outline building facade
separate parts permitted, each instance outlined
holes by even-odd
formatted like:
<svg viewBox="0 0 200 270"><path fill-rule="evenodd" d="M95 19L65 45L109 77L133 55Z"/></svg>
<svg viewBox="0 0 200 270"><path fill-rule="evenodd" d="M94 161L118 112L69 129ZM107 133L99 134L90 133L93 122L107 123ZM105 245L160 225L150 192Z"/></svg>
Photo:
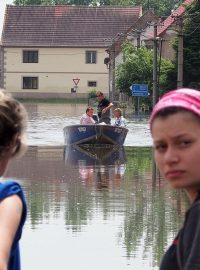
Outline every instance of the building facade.
<svg viewBox="0 0 200 270"><path fill-rule="evenodd" d="M64 5L60 6L16 6L8 5L6 8L1 44L1 86L16 97L47 98L55 97L66 98L74 97L74 95L81 97L87 97L89 91L96 89L108 94L109 88L109 76L107 67L104 63L104 60L107 55L106 51L107 45L106 40L114 38L118 33L125 32L142 15L142 11L141 7L117 7L105 6L101 7L73 6Z"/></svg>

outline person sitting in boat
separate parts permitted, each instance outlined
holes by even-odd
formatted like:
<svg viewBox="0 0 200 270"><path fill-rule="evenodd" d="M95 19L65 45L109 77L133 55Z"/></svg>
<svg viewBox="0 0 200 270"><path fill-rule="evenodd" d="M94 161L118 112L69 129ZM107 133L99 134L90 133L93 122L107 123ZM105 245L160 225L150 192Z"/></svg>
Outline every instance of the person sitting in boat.
<svg viewBox="0 0 200 270"><path fill-rule="evenodd" d="M80 120L80 124L84 125L88 125L95 124L95 120L93 119L93 115L94 109L91 107L87 107L86 112L86 113L82 115Z"/></svg>
<svg viewBox="0 0 200 270"><path fill-rule="evenodd" d="M116 108L114 111L115 120L114 125L115 126L126 127L127 125L126 119L122 116L122 110L120 108Z"/></svg>
<svg viewBox="0 0 200 270"><path fill-rule="evenodd" d="M99 123L105 122L103 123L111 125L111 119L110 110L113 105L112 101L111 103L107 98L105 98L103 93L99 91L96 94L98 101L97 112L99 120Z"/></svg>

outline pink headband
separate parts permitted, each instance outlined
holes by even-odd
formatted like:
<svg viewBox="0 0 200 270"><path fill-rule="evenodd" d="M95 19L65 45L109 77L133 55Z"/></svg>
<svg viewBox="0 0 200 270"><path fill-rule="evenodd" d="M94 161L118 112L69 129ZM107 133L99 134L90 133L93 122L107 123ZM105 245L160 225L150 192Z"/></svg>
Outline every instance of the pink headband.
<svg viewBox="0 0 200 270"><path fill-rule="evenodd" d="M164 94L154 107L150 117L150 129L153 121L157 113L163 109L171 107L178 107L183 108L196 114L200 117L200 91L187 88L181 88L183 89L174 90Z"/></svg>

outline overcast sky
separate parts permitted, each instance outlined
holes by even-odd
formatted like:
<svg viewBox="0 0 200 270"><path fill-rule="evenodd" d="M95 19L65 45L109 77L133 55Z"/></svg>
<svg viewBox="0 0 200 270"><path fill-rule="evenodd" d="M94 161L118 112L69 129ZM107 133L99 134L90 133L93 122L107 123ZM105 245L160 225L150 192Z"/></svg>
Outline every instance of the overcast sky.
<svg viewBox="0 0 200 270"><path fill-rule="evenodd" d="M1 35L3 24L4 15L6 4L13 4L13 0L0 0L0 35Z"/></svg>

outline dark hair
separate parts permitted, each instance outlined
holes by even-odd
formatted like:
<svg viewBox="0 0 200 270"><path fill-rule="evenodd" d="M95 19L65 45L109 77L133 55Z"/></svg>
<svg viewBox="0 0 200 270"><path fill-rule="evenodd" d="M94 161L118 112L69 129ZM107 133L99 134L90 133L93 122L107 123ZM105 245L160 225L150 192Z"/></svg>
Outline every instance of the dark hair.
<svg viewBox="0 0 200 270"><path fill-rule="evenodd" d="M23 105L12 97L12 96L5 92L4 90L0 89L0 155L9 148L10 145L15 136L17 135L17 147L15 152L14 155L18 153L23 145L26 145L26 136L27 118L27 114L25 109Z"/></svg>
<svg viewBox="0 0 200 270"><path fill-rule="evenodd" d="M95 110L90 106L88 108L87 106L86 113L91 110Z"/></svg>
<svg viewBox="0 0 200 270"><path fill-rule="evenodd" d="M181 107L177 107L173 106L174 107L169 107L162 109L156 113L155 117L153 118L155 119L159 117L164 118L166 118L171 115L181 112L185 112L190 113L200 122L200 117L196 114L186 109Z"/></svg>
<svg viewBox="0 0 200 270"><path fill-rule="evenodd" d="M97 91L96 94L96 96L104 96L103 92L99 91Z"/></svg>

